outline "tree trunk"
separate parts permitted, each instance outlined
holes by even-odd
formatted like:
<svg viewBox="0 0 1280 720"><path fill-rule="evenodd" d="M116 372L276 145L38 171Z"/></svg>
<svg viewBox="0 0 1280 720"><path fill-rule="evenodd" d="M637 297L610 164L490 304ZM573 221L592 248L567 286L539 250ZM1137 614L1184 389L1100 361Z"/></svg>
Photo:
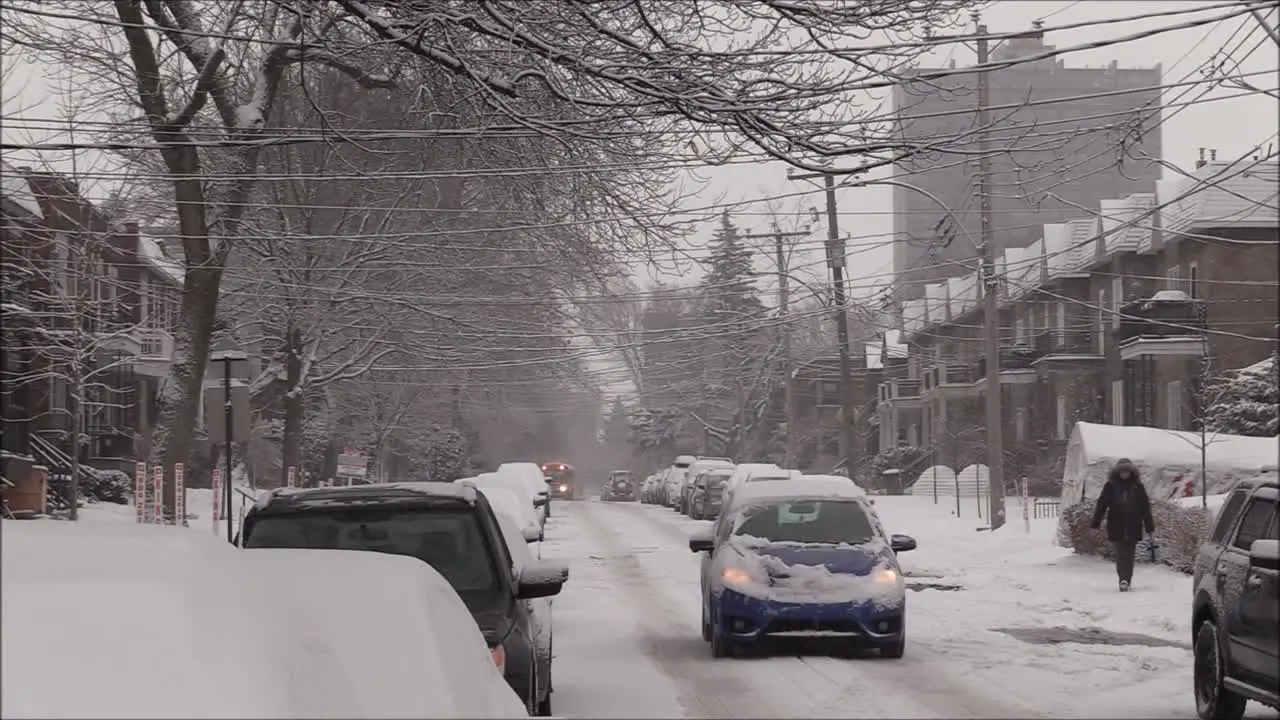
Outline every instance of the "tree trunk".
<svg viewBox="0 0 1280 720"><path fill-rule="evenodd" d="M221 270L207 267L189 267L186 277L183 298L183 321L179 332L187 337L178 339L177 346L185 349L185 354L173 367L171 380L181 390L177 402L165 402L157 430L156 453L162 454L165 473L163 499L166 512L172 512L174 505L174 465L188 461L194 445L206 369L215 321ZM223 482L231 482L231 478L226 478Z"/></svg>
<svg viewBox="0 0 1280 720"><path fill-rule="evenodd" d="M303 355L304 349L300 331L296 328L290 328L287 332L285 354L286 381L283 399L284 411L284 422L282 446L281 487L287 486L288 467L300 468L303 436L303 427L305 416L304 399L302 389Z"/></svg>
<svg viewBox="0 0 1280 720"><path fill-rule="evenodd" d="M83 385L80 347L76 342L76 358L71 364L68 398L70 451L69 455L70 465L68 469L70 474L68 485L69 520L78 521L79 476L79 448L82 430L80 425ZM77 317L75 330L78 338L81 331L78 324L81 320Z"/></svg>

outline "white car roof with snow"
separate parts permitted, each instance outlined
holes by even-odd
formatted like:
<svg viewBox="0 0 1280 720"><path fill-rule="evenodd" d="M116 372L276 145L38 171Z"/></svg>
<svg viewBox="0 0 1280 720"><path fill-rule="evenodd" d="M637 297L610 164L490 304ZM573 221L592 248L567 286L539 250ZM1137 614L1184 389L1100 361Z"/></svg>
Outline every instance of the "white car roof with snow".
<svg viewBox="0 0 1280 720"><path fill-rule="evenodd" d="M803 478L787 479L789 480L768 480L746 483L734 493L734 506L757 502L792 499L858 499L867 497L866 492L847 478Z"/></svg>

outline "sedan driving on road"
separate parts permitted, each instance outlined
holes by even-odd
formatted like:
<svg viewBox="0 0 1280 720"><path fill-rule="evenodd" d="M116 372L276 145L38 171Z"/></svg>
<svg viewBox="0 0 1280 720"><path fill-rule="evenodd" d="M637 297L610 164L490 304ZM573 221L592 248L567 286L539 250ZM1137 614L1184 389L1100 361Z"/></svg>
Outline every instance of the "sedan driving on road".
<svg viewBox="0 0 1280 720"><path fill-rule="evenodd" d="M735 506L719 519L713 531L700 533L690 539L690 550L702 554L702 637L711 643L713 657L727 657L746 645L760 647L769 637L810 637L877 649L884 657L901 658L905 648L905 586L895 554L916 548L916 540L904 535L886 536L864 492L851 483L797 479L747 485L738 491Z"/></svg>

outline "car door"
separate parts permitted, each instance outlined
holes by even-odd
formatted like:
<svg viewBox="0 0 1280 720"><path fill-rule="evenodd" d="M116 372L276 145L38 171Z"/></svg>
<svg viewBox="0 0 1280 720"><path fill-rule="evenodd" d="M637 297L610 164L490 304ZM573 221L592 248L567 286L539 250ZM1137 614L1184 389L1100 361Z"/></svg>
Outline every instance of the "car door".
<svg viewBox="0 0 1280 720"><path fill-rule="evenodd" d="M1274 648L1275 640L1262 637L1267 616L1275 617L1274 602L1271 608L1264 607L1265 593L1268 585L1273 598L1275 593L1275 572L1250 567L1249 550L1253 542L1275 532L1276 493L1262 488L1250 498L1232 540L1219 559L1217 580L1227 615L1226 630L1232 675L1256 681L1274 675L1275 655L1268 652L1268 645Z"/></svg>

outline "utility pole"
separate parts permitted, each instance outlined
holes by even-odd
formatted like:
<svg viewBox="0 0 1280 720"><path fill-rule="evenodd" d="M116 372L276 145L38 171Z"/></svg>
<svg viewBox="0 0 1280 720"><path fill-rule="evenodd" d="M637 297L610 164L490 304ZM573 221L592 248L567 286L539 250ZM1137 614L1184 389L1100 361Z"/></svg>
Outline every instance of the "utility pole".
<svg viewBox="0 0 1280 720"><path fill-rule="evenodd" d="M831 173L788 174L790 180L823 179L826 199L826 211L828 223L827 261L831 271L836 315L839 368L839 384L841 399L841 449L847 473L853 478L855 462L861 454L860 440L862 436L857 431L856 405L853 384L844 275L845 259L845 245L839 234L835 189L835 175Z"/></svg>
<svg viewBox="0 0 1280 720"><path fill-rule="evenodd" d="M787 260L784 243L787 238L808 237L810 230L783 232L774 222L771 234L744 234L746 239L759 239L771 236L774 240L779 294L778 309L783 356L784 388L784 400L786 424L784 467L793 468L797 456L795 444L796 437L795 410L792 385L793 364L791 338L792 330L789 319L789 282Z"/></svg>
<svg viewBox="0 0 1280 720"><path fill-rule="evenodd" d="M987 433L987 454L989 477L989 517L992 531L1005 524L1005 505L1003 471L1004 456L1000 354L999 280L996 271L998 252L993 226L991 195L989 190L990 162L988 155L989 93L989 71L981 70L977 75L977 113L979 165L976 186L979 196L981 212L982 277L984 297L984 354L986 363L985 394ZM980 67L988 64L990 51L987 27L979 22L979 15L975 12L972 17L976 25L977 61Z"/></svg>

